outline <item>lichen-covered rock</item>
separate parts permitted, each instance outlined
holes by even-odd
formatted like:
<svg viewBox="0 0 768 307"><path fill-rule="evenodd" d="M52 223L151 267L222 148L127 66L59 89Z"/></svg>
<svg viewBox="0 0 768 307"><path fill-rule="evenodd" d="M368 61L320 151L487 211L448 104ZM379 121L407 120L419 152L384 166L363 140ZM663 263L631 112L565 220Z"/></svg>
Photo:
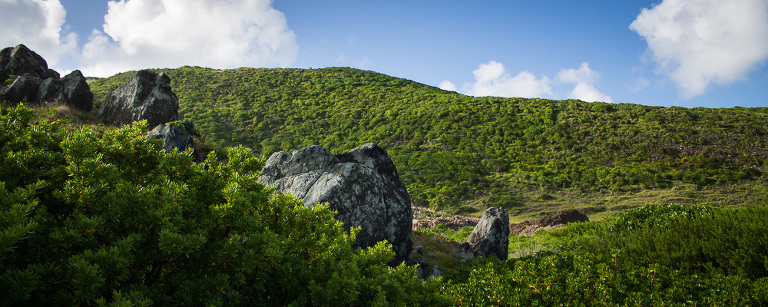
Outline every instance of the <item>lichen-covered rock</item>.
<svg viewBox="0 0 768 307"><path fill-rule="evenodd" d="M259 179L262 183L302 199L305 205L310 206L320 203L329 203L331 209L338 211L336 219L342 222L347 229L351 227L362 227L357 237L356 246L363 247L374 246L378 241L386 240L391 244L396 256L392 264L406 260L412 249L411 228L412 217L410 196L400 180L395 167L385 150L370 142L349 152L334 155L321 146L313 146L292 152L276 152L268 159Z"/></svg>
<svg viewBox="0 0 768 307"><path fill-rule="evenodd" d="M509 233L509 217L507 212L503 209L499 207L495 207L486 210L463 246L464 253L470 253L475 257L487 257L491 255L495 255L502 260L508 259Z"/></svg>
<svg viewBox="0 0 768 307"><path fill-rule="evenodd" d="M153 130L148 133L147 137L151 139L158 139L163 140L163 149L167 152L172 152L175 147L179 152L192 148L193 161L200 162L200 155L194 144L193 136L200 137L200 133L195 130L193 121L186 121L180 126L174 123L163 124L156 126Z"/></svg>
<svg viewBox="0 0 768 307"><path fill-rule="evenodd" d="M178 99L171 89L170 83L171 79L164 73L157 73L146 70L142 70L135 73L133 77L107 96L99 109L98 118L103 121L108 121L116 125L120 126L141 120L147 120L148 127L154 127L158 125L177 120L179 106Z"/></svg>

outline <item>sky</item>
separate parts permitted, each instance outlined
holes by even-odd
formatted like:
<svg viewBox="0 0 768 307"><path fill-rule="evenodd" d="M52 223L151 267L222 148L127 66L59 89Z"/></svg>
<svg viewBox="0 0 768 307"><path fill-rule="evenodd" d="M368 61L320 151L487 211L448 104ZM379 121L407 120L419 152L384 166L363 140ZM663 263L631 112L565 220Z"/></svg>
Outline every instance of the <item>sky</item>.
<svg viewBox="0 0 768 307"><path fill-rule="evenodd" d="M544 1L522 0L365 1L343 0L135 0L106 1L78 0L0 0L0 48L23 44L41 55L61 74L80 68L85 76L104 77L125 71L147 68L174 68L186 65L223 69L243 67L294 67L298 68L351 67L384 73L468 95L582 100L662 106L703 107L768 107L768 0L548 0Z"/></svg>

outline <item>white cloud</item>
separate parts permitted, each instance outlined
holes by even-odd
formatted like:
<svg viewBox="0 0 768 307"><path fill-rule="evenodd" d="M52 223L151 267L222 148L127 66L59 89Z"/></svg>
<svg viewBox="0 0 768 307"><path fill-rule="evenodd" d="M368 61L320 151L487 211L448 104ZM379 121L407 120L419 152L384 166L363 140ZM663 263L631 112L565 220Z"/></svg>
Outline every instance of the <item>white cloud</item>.
<svg viewBox="0 0 768 307"><path fill-rule="evenodd" d="M746 79L747 73L768 58L768 0L665 0L649 9L644 9L629 27L647 41L649 51L658 68L658 72L669 77L676 86L683 97L689 98L704 93L711 83L726 85L733 82Z"/></svg>
<svg viewBox="0 0 768 307"><path fill-rule="evenodd" d="M480 64L478 68L473 71L476 81L472 84L464 84L463 91L469 95L478 96L524 97L553 97L554 95L549 85L550 81L545 75L538 79L528 71L521 72L515 76L509 74L503 64L495 61L491 61L487 64Z"/></svg>
<svg viewBox="0 0 768 307"><path fill-rule="evenodd" d="M66 11L58 0L0 0L0 47L11 47L20 44L24 44L31 49L45 58L50 66L54 66L62 56L71 55L77 49L77 36L73 33L65 33L62 28L65 21Z"/></svg>
<svg viewBox="0 0 768 307"><path fill-rule="evenodd" d="M125 1L109 1L103 31L94 31L82 52L83 71L88 75L105 76L126 70L157 67L174 67L186 65L196 65L217 68L233 68L247 66L286 66L294 61L298 51L294 33L288 27L284 13L273 9L271 0L129 0Z"/></svg>
<svg viewBox="0 0 768 307"><path fill-rule="evenodd" d="M613 102L611 97L600 92L594 85L600 78L600 74L590 69L588 63L584 62L578 69L563 69L558 74L557 80L564 83L575 84L573 89L567 98L572 99L577 99L585 101L590 101Z"/></svg>
<svg viewBox="0 0 768 307"><path fill-rule="evenodd" d="M612 102L611 97L600 92L594 85L600 78L600 74L590 69L588 63L582 63L579 68L564 69L559 72L556 79L552 80L545 76L538 77L527 71L523 71L514 76L507 71L503 64L495 61L491 61L486 64L482 64L473 72L475 80L473 83L464 84L462 88L463 93L474 96L486 96L544 98L556 99L565 98L580 99L586 101L595 101ZM439 87L448 90L455 90L454 84L446 80L440 83ZM570 92L566 95L557 94L553 88L558 89L564 88Z"/></svg>
<svg viewBox="0 0 768 307"><path fill-rule="evenodd" d="M437 86L441 89L448 91L457 91L457 87L451 82L447 80L444 80Z"/></svg>

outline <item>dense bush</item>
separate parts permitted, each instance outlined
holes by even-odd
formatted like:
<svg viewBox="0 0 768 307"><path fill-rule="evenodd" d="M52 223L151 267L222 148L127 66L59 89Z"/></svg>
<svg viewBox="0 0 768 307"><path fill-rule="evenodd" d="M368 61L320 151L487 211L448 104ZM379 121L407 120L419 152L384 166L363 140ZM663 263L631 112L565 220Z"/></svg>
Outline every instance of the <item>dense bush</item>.
<svg viewBox="0 0 768 307"><path fill-rule="evenodd" d="M443 286L442 294L462 305L622 305L643 306L699 304L709 306L768 305L768 207L754 207L739 209L721 209L700 206L654 205L619 213L617 217L603 222L579 223L560 229L540 232L536 237L525 239L512 235L511 244L514 248L535 248L531 255L517 259L513 258L505 262L488 262L476 264L467 276L456 276Z"/></svg>
<svg viewBox="0 0 768 307"><path fill-rule="evenodd" d="M464 306L656 306L683 305L720 306L760 306L768 303L768 278L753 280L736 275L711 274L707 275L694 275L660 265L636 266L624 261L626 256L619 251L608 257L589 253L567 253L549 253L521 259L511 259L504 263L490 263L473 271L465 283L445 283L441 293L457 305Z"/></svg>
<svg viewBox="0 0 768 307"><path fill-rule="evenodd" d="M438 285L416 279L414 269L405 266L391 267L385 265L394 255L384 243L365 250L352 248L355 232L348 234L333 217L335 213L322 205L306 209L295 197L271 196L271 191L255 181L263 161L242 147L228 149L228 163L221 163L214 152L203 164L191 164L190 152L165 153L157 142L146 139L146 126L141 123L117 129L68 127L59 122L37 121L29 108L2 108L0 121L0 304L7 305L280 305L374 305L389 302L411 305L436 303L433 288Z"/></svg>

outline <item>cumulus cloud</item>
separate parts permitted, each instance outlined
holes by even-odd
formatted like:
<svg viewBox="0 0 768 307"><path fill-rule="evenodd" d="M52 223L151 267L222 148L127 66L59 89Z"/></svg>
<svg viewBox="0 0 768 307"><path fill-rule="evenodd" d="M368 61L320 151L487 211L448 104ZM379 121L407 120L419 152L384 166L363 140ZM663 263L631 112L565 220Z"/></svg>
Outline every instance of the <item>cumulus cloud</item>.
<svg viewBox="0 0 768 307"><path fill-rule="evenodd" d="M594 85L599 80L600 74L590 69L588 63L584 62L578 69L563 69L558 73L557 80L561 82L575 85L573 89L567 97L571 99L579 99L585 101L590 101L613 102L611 97L599 91Z"/></svg>
<svg viewBox="0 0 768 307"><path fill-rule="evenodd" d="M480 64L478 68L473 71L475 82L464 86L464 92L470 95L477 96L525 97L553 97L554 95L549 85L551 81L545 76L538 78L528 71L524 71L514 76L507 71L503 64L495 61L491 61L487 64Z"/></svg>
<svg viewBox="0 0 768 307"><path fill-rule="evenodd" d="M77 36L73 33L66 33L63 28L67 12L58 0L0 0L0 46L5 47L24 44L45 58L50 66L54 66L62 56L67 56L77 51Z"/></svg>
<svg viewBox="0 0 768 307"><path fill-rule="evenodd" d="M186 65L196 65L217 68L233 68L247 66L286 66L294 61L298 51L294 33L288 27L284 14L274 9L271 0L128 0L124 1L109 1L103 31L94 30L82 51L83 71L88 75L105 76L126 70L155 67L174 67Z"/></svg>
<svg viewBox="0 0 768 307"><path fill-rule="evenodd" d="M444 80L437 86L441 89L448 91L457 91L457 87L451 82L447 80Z"/></svg>
<svg viewBox="0 0 768 307"><path fill-rule="evenodd" d="M764 62L768 56L768 0L665 0L649 9L644 9L631 24L630 28L644 38L648 45L648 51L658 68L658 72L669 77L676 86L683 97L688 98L702 94L711 83L726 85L746 78L749 71Z"/></svg>
<svg viewBox="0 0 768 307"><path fill-rule="evenodd" d="M611 97L600 92L594 85L600 78L600 74L590 69L588 63L582 63L580 67L561 70L553 81L546 76L538 77L528 71L523 71L514 76L506 70L503 64L495 61L491 61L486 64L480 64L477 69L473 72L475 81L464 85L462 89L463 93L474 96L526 97L558 99L562 98L577 99L588 101L594 101L613 102ZM452 82L446 80L441 83L439 87L448 90L456 90ZM557 94L564 87L569 94Z"/></svg>

